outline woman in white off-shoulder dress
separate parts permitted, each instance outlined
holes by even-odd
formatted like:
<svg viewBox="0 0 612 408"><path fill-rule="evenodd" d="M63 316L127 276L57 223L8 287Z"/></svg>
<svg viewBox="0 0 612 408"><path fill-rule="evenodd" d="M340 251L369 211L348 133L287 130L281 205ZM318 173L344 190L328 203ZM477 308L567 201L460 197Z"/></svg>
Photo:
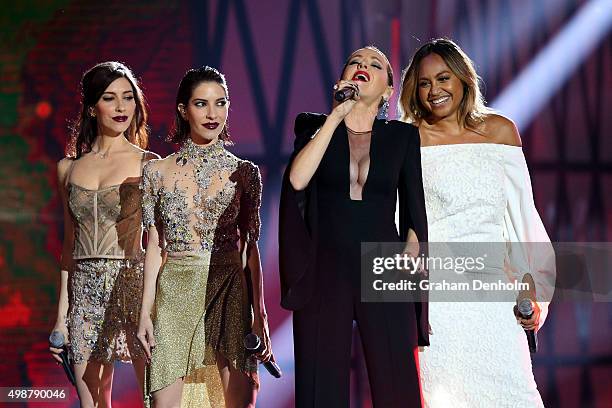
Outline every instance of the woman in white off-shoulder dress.
<svg viewBox="0 0 612 408"><path fill-rule="evenodd" d="M458 302L430 291L430 306L431 346L423 349L419 354L422 388L425 405L429 407L542 407L543 403L534 379L529 351L524 329L540 329L544 321L554 285L554 252L534 204L529 174L516 128L510 120L485 108L478 86L478 78L470 60L456 44L446 39L437 39L426 44L417 51L404 75L400 105L403 119L417 124L420 133L423 178L429 229L430 255L434 257L444 242L456 250L457 243L483 243L470 246L477 251L487 248L504 250L486 261L490 276L508 282L529 282L531 289L520 295L532 297L535 311L530 319L515 318L512 302L495 298ZM430 268L430 280L435 282L443 274L434 268Z"/></svg>

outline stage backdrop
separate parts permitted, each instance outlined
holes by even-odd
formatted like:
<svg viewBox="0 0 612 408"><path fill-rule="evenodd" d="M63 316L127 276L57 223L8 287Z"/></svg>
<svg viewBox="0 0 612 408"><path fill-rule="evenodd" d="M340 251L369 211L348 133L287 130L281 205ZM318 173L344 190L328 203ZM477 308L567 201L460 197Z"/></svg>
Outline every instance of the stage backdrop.
<svg viewBox="0 0 612 408"><path fill-rule="evenodd" d="M608 241L612 236L612 146L609 136L612 120L605 107L612 104L609 20L580 18L597 5L605 15L612 6L609 1L549 0L436 0L432 1L316 0L259 1L237 0L168 2L164 1L21 1L3 5L0 14L0 314L0 386L67 386L67 382L47 351L47 338L55 320L59 275L58 262L62 235L61 208L56 189L56 162L62 158L70 124L79 110L78 82L83 71L99 61L116 60L127 63L141 79L150 110L151 149L164 156L176 148L164 141L173 117L173 103L178 82L188 68L207 64L217 67L227 75L231 104L229 122L235 153L260 165L264 182L262 251L267 303L275 353L286 375L278 381L264 373L258 406L284 408L293 406L293 364L290 314L280 308L277 256L277 215L280 177L292 146L294 117L301 111L329 112L331 88L349 52L361 46L375 43L390 56L398 83L400 71L423 40L446 35L459 43L474 60L484 81L487 100L515 119L522 132L524 148L532 174L536 204L553 241ZM612 310L609 304L554 304L540 337L541 351L533 358L536 381L548 407L612 407ZM114 407L133 407L139 396L130 366L118 364L114 392ZM355 359L352 383L355 408L369 406L365 368ZM70 406L78 406L73 394Z"/></svg>

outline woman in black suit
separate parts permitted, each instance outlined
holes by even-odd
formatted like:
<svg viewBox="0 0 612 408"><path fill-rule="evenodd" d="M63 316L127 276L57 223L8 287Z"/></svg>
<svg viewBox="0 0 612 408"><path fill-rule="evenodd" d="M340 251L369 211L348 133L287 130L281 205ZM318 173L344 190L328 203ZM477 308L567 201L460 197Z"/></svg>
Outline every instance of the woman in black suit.
<svg viewBox="0 0 612 408"><path fill-rule="evenodd" d="M386 56L373 46L352 52L334 89L353 88L355 96L336 105L329 115L306 113L298 115L295 125L295 150L284 176L280 210L279 249L283 307L293 310L295 353L296 407L349 407L350 359L353 321L357 322L363 345L374 407L420 407L421 403L414 347L428 345L427 303L365 303L360 300L360 242L425 242L427 238L427 222L422 183L418 130L414 127L402 122L375 119L380 109L385 110L393 90L393 74ZM400 234L395 227L396 196L400 197Z"/></svg>

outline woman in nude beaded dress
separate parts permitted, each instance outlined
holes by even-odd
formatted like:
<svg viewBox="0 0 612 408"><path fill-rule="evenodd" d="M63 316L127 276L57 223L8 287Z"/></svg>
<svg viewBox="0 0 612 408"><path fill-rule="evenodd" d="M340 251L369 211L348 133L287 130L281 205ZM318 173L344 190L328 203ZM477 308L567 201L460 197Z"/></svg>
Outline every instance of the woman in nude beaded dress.
<svg viewBox="0 0 612 408"><path fill-rule="evenodd" d="M132 72L123 64L116 62L105 62L96 65L85 73L82 79L82 110L67 150L67 157L58 162L58 185L64 211L64 238L61 262L61 285L57 319L54 330L63 334L73 361L78 395L82 406L110 406L114 361L132 362L139 382L142 387L144 370L144 353L136 337L143 281L143 267L141 194L139 187L143 164L158 155L144 150L148 140L144 99ZM60 349L50 348L59 363Z"/></svg>
<svg viewBox="0 0 612 408"><path fill-rule="evenodd" d="M187 71L179 86L176 102L175 130L170 139L182 145L178 151L163 159L152 161L145 166L143 176L143 205L144 221L149 233L145 264L145 286L138 335L150 360L144 397L146 405L165 406L207 406L254 407L258 387L257 358L266 361L272 356L263 293L263 281L257 243L260 231L261 178L257 166L230 153L224 148L229 142L226 122L229 106L228 91L224 76L211 66ZM244 337L252 331L262 339L265 349L256 355L247 355L243 343Z"/></svg>

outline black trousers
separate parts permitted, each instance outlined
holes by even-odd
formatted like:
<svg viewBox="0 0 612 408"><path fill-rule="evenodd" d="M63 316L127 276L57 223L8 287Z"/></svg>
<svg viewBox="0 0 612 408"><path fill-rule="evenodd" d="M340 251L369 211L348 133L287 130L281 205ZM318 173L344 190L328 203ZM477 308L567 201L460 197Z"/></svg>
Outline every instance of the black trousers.
<svg viewBox="0 0 612 408"><path fill-rule="evenodd" d="M374 408L421 407L421 400L417 364L415 360L416 336L416 321L413 303L361 303L355 280L348 278L341 270L322 268L315 296L304 309L293 312L293 322L295 365L296 408L333 408L350 407L350 364L353 321L356 321L362 341ZM332 259L322 254L324 261Z"/></svg>

